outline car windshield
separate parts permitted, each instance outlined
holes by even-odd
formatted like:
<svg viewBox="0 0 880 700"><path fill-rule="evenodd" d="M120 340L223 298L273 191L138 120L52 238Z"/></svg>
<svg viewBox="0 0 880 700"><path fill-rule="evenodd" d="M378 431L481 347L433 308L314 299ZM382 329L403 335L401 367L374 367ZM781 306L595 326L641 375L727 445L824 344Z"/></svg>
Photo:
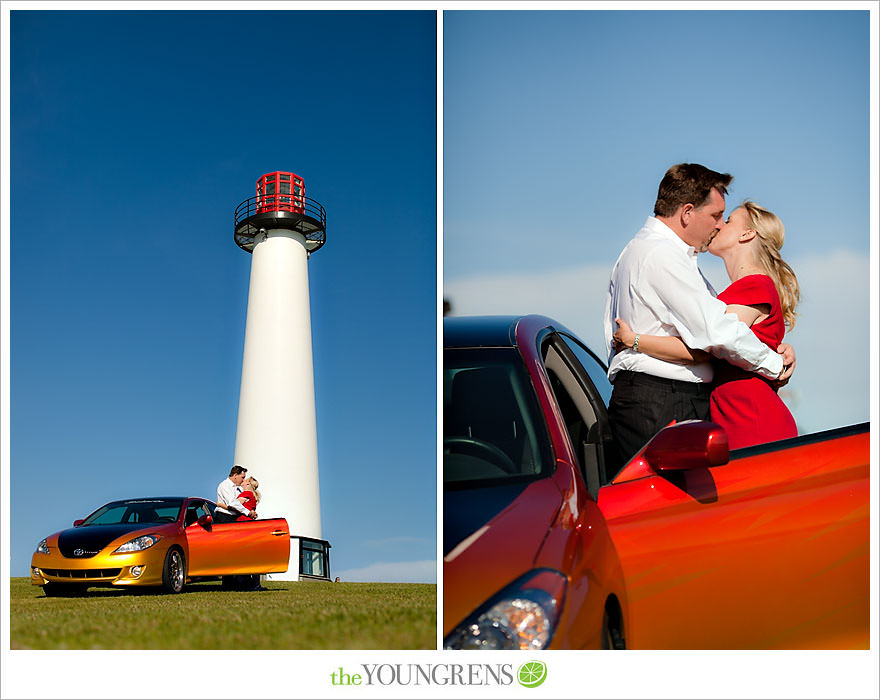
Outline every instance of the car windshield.
<svg viewBox="0 0 880 700"><path fill-rule="evenodd" d="M550 472L552 460L546 429L529 376L518 352L513 348L472 348L466 349L446 349L444 360L444 484L490 480L495 481L519 480L544 476Z"/></svg>
<svg viewBox="0 0 880 700"><path fill-rule="evenodd" d="M103 506L87 517L81 525L83 526L173 522L177 520L183 501L182 499L140 499L114 502Z"/></svg>

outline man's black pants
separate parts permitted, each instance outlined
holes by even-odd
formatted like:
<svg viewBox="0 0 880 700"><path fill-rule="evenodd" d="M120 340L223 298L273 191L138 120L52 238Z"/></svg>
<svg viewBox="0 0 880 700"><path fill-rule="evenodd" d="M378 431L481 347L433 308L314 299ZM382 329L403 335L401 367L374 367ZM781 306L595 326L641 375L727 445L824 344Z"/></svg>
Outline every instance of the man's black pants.
<svg viewBox="0 0 880 700"><path fill-rule="evenodd" d="M615 376L608 414L612 434L621 456L621 464L625 464L660 430L665 427L673 420L680 421L694 419L709 420L709 398L712 387L711 383L679 381L631 371L620 371Z"/></svg>
<svg viewBox="0 0 880 700"><path fill-rule="evenodd" d="M233 522L237 521L238 515L230 515L222 512L218 510L215 510L213 520L216 523L224 523Z"/></svg>

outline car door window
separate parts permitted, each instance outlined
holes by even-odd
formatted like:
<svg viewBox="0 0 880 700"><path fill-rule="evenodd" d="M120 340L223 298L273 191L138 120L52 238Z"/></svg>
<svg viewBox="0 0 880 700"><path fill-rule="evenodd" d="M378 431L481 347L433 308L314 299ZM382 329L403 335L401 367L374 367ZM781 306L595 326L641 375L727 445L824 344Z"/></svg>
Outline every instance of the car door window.
<svg viewBox="0 0 880 700"><path fill-rule="evenodd" d="M551 387L561 412L575 457L590 494L596 500L600 481L600 470L597 440L597 416L581 387L573 371L553 343L547 343L544 349L544 357L545 367Z"/></svg>
<svg viewBox="0 0 880 700"><path fill-rule="evenodd" d="M607 408L609 404L612 391L612 386L607 376L607 367L588 349L582 345L572 337L560 334L560 337L575 356L589 377L594 387Z"/></svg>
<svg viewBox="0 0 880 700"><path fill-rule="evenodd" d="M188 527L198 521L198 518L208 512L204 502L200 501L190 502L187 507L185 519L185 526Z"/></svg>
<svg viewBox="0 0 880 700"><path fill-rule="evenodd" d="M610 386L603 366L590 351L569 336L551 334L545 341L543 347L546 368L567 426L573 449L579 461L583 476L591 493L595 496L599 486L608 482L618 472L620 464L608 424L606 399L602 392L606 392L610 400Z"/></svg>

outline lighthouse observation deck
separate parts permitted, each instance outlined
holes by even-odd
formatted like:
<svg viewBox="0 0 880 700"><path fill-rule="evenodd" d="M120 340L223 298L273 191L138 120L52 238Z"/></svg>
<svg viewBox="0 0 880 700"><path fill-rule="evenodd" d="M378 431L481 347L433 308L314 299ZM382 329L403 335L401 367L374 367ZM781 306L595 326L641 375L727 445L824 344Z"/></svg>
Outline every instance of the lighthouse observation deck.
<svg viewBox="0 0 880 700"><path fill-rule="evenodd" d="M304 196L298 197L294 205L281 202L268 203L265 197L258 195L246 200L239 204L234 213L234 235L236 244L247 252L253 252L254 238L260 230L283 229L294 231L303 235L307 250L311 253L322 246L326 239L326 213L323 207L316 201Z"/></svg>

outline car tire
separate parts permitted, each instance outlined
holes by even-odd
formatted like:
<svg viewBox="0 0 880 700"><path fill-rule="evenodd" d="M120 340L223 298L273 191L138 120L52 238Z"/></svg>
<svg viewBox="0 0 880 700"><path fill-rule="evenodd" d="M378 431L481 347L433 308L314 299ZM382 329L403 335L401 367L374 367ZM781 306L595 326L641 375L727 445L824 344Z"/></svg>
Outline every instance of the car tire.
<svg viewBox="0 0 880 700"><path fill-rule="evenodd" d="M184 587L186 576L185 558L181 550L176 547L171 547L166 554L163 568L162 583L163 590L168 593L180 593Z"/></svg>
<svg viewBox="0 0 880 700"><path fill-rule="evenodd" d="M73 597L84 594L87 590L86 586L66 584L62 584L49 582L42 586L44 593L46 597Z"/></svg>
<svg viewBox="0 0 880 700"><path fill-rule="evenodd" d="M602 650L626 650L625 640L620 629L610 624L608 613L606 610L603 619L601 638Z"/></svg>

